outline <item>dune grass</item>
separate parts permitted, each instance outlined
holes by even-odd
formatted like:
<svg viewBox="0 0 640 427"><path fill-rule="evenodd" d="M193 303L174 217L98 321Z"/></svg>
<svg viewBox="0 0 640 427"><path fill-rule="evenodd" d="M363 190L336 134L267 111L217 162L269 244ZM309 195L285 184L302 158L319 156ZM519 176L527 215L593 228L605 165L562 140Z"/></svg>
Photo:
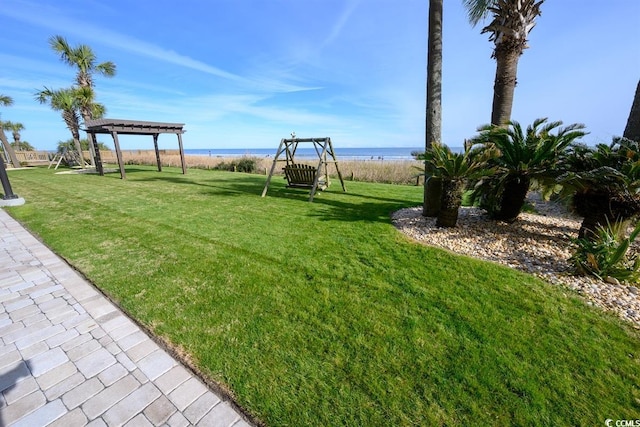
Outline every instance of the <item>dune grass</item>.
<svg viewBox="0 0 640 427"><path fill-rule="evenodd" d="M640 334L617 319L590 307L572 294L505 267L460 256L411 242L392 227L388 216L393 210L421 204L422 187L348 182L345 194L337 183L308 203L306 191L286 189L282 179L275 179L266 198L260 198L265 176L191 169L184 177L173 167L159 173L146 166L128 166L125 182L116 175L54 175L51 170L37 169L9 172L14 191L28 201L26 205L6 210L44 240L140 322L189 357L203 374L229 389L239 404L267 426L381 425L601 425L605 419L630 419L640 413Z"/></svg>
<svg viewBox="0 0 640 427"><path fill-rule="evenodd" d="M412 160L351 160L339 159L340 170L345 180L397 184L417 184L418 176L424 169L424 162ZM186 155L185 160L188 167L202 169L213 169L222 163L228 163L248 158L254 160L256 165L256 173L266 175L272 166L273 157L265 157L244 156L236 157L226 157L195 155ZM150 150L127 150L122 153L125 163L135 165L147 165L152 166L156 165L155 151ZM178 153L170 151L161 155L162 166L181 166L181 160ZM102 154L108 160L116 163L114 152L106 152ZM317 166L317 160L305 159L300 162ZM337 176L334 166L330 164L329 173L333 176ZM281 167L276 169L276 174L282 175Z"/></svg>

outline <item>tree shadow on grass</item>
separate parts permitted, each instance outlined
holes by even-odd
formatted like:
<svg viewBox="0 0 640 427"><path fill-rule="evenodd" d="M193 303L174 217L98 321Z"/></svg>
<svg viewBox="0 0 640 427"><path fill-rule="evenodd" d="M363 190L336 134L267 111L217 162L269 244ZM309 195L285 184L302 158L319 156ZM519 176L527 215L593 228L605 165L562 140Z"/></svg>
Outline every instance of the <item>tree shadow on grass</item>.
<svg viewBox="0 0 640 427"><path fill-rule="evenodd" d="M157 172L157 170L144 169L144 168L132 166L125 167L125 175L147 172L151 172L164 173L166 172ZM113 177L120 179L120 171L116 164L115 170L111 167L109 167L110 171L106 172L105 170L105 176ZM91 174L96 176L96 173Z"/></svg>
<svg viewBox="0 0 640 427"><path fill-rule="evenodd" d="M390 214L396 210L417 205L416 201L410 198L392 197L385 197L347 189L344 193L339 185L335 184L328 190L316 192L313 202L309 202L310 190L304 189L287 188L284 182L277 182L277 177L275 182L271 181L266 197L302 203L301 212L307 211L309 216L325 221L343 221L356 222L361 221L384 222L390 222ZM253 195L261 197L266 181L253 176L238 175L230 179L226 176L224 179L208 178L189 179L186 175L159 175L138 179L140 181L155 182L165 182L175 184L195 185L206 188L203 193L214 197L231 197L245 195Z"/></svg>
<svg viewBox="0 0 640 427"><path fill-rule="evenodd" d="M270 188L266 197L292 200L305 204L304 210L308 210L308 215L323 221L341 221L356 222L365 221L390 223L390 213L400 209L417 205L415 201L410 198L398 198L380 196L347 189L346 193L338 186L315 194L313 202L309 202L309 191L301 189L292 189L282 185ZM311 206L319 206L319 209L308 208Z"/></svg>
<svg viewBox="0 0 640 427"><path fill-rule="evenodd" d="M136 181L145 182L165 182L174 184L193 185L207 188L204 192L204 194L223 196L235 196L243 194L255 194L260 195L263 187L255 178L249 177L239 177L232 180L211 178L209 179L190 179L184 175L176 176L163 176L159 175L157 176L138 179Z"/></svg>
<svg viewBox="0 0 640 427"><path fill-rule="evenodd" d="M358 195L362 198L371 201L361 201L357 203L352 202L353 199L346 198L338 200L336 199L314 199L314 202L329 208L321 211L313 211L309 212L309 216L316 218L322 221L370 222L378 222L391 223L390 217L393 212L406 207L416 205L409 200L386 200L383 198L362 196Z"/></svg>

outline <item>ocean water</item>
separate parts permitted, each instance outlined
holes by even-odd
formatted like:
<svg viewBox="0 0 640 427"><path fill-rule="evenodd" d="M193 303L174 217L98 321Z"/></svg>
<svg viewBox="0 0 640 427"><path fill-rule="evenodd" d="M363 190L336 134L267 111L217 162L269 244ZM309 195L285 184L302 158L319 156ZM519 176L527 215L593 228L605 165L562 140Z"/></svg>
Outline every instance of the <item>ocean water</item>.
<svg viewBox="0 0 640 427"><path fill-rule="evenodd" d="M338 147L334 146L335 154L338 159L351 160L413 160L412 152L417 151L423 151L425 147L360 147L356 148ZM235 148L223 149L219 148L213 149L184 149L186 155L193 155L217 157L236 157L245 155L259 157L272 157L276 155L277 147L267 149L263 148ZM317 158L317 154L312 146L305 146L301 144L296 152L296 158Z"/></svg>

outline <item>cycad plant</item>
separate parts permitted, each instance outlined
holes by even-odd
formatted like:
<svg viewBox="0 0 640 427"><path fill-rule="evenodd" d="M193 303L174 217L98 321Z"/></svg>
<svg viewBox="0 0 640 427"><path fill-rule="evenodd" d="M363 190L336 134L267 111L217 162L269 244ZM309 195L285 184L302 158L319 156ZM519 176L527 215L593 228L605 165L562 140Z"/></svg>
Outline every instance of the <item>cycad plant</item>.
<svg viewBox="0 0 640 427"><path fill-rule="evenodd" d="M511 222L515 221L520 213L525 202L527 193L534 180L543 181L557 175L557 166L563 158L571 144L586 134L583 124L573 124L562 128L562 121L548 122L546 117L536 120L524 130L518 122L512 121L505 126L487 125L478 129L480 133L473 141L498 150L500 154L491 163L498 169L496 174L477 183L473 198L480 201L480 206L487 210L490 216L495 219Z"/></svg>
<svg viewBox="0 0 640 427"><path fill-rule="evenodd" d="M445 227L454 227L457 222L459 207L461 206L462 196L467 180L474 179L493 173L493 169L488 166L488 161L498 153L494 150L481 150L473 149L473 143L465 143L464 153L455 153L446 145L435 143L424 154L424 158L427 172L431 177L442 180L441 206L437 216L436 226Z"/></svg>
<svg viewBox="0 0 640 427"><path fill-rule="evenodd" d="M570 259L579 274L595 276L602 280L613 278L617 280L636 283L640 277L640 257L636 254L631 254L629 248L640 233L640 223L636 226L629 236L625 238L626 222L617 222L615 223L608 223L604 226L598 226L596 232L588 238L580 238L572 240L576 250Z"/></svg>
<svg viewBox="0 0 640 427"><path fill-rule="evenodd" d="M592 147L579 144L574 145L561 166L566 172L557 177L556 182L562 186L562 194L571 196L572 205L574 209L583 219L578 237L592 237L597 235L599 227L618 222L624 222L638 216L640 212L640 143L624 138L614 138L610 145L602 144Z"/></svg>

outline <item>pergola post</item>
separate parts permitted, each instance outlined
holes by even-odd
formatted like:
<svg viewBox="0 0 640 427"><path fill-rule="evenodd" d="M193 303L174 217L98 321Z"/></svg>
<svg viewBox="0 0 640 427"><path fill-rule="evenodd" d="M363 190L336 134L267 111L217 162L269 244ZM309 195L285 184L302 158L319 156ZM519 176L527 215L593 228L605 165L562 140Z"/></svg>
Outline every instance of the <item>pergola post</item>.
<svg viewBox="0 0 640 427"><path fill-rule="evenodd" d="M114 141L114 145L116 150L116 154L119 166L120 171L121 179L125 179L126 177L123 160L122 154L119 143L118 136L117 132L113 131L112 136Z"/></svg>
<svg viewBox="0 0 640 427"><path fill-rule="evenodd" d="M154 145L156 160L158 171L158 172L162 172L162 168L160 156L158 145L158 138L159 134L155 133L151 136L153 136Z"/></svg>
<svg viewBox="0 0 640 427"><path fill-rule="evenodd" d="M181 133L177 133L177 135L179 146L180 155L182 168L182 173L186 175L186 165L184 152L182 139L181 137Z"/></svg>

